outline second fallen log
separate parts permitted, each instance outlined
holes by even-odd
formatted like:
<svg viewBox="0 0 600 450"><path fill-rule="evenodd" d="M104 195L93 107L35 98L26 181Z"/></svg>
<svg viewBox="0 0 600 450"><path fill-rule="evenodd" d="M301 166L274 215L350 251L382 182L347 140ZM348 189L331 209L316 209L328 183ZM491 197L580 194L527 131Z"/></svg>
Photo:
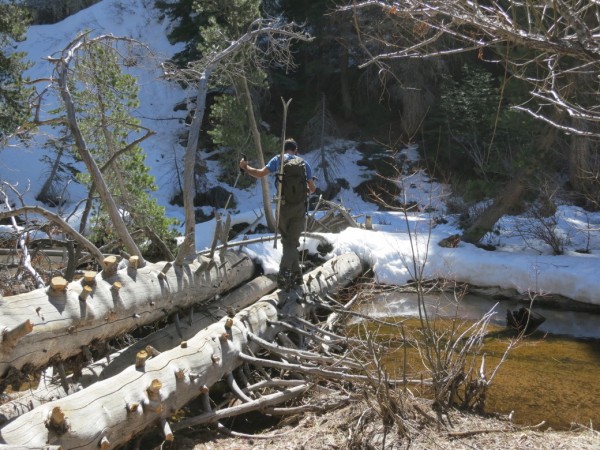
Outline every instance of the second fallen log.
<svg viewBox="0 0 600 450"><path fill-rule="evenodd" d="M60 445L66 448L95 449L99 447L112 448L125 443L153 425L162 425L163 430L171 430L165 424L174 412L237 368L243 363L242 352L253 346L248 339L249 332L270 342L283 329L273 324L281 317L304 317L309 315L318 299L347 285L364 271L362 265L356 254L345 254L327 263L310 276L311 280L295 297L280 291L264 297L260 301L241 311L233 317L226 317L208 327L180 346L148 359L142 368L136 368L133 360L129 367L115 376L65 398L45 404L14 420L0 430L0 438L4 443L14 445ZM55 415L63 420L53 427L51 419Z"/></svg>

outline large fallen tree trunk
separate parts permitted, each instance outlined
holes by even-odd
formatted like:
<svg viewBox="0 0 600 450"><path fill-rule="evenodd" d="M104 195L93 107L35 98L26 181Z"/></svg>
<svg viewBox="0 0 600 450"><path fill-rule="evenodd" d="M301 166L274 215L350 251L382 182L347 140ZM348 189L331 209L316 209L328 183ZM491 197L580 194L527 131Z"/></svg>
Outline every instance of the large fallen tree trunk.
<svg viewBox="0 0 600 450"><path fill-rule="evenodd" d="M189 311L189 315L181 321L175 319L173 323L139 340L130 346L85 366L77 376L71 375L65 380L61 380L59 376L50 376L44 375L35 389L21 393L18 397L0 406L0 426L22 415L47 402L59 399L90 386L97 381L111 377L128 367L135 358L137 353L143 350L149 353L161 352L172 349L183 340L188 340L203 329L225 316L230 311L237 311L254 303L264 296L276 289L276 283L273 279L266 276L260 276L243 285L214 301L202 305L201 311L194 311L193 306ZM68 392L64 387L68 385Z"/></svg>
<svg viewBox="0 0 600 450"><path fill-rule="evenodd" d="M249 341L250 334L271 343L283 328L277 324L280 317L304 317L309 315L321 298L348 284L364 271L360 260L355 254L347 254L334 259L306 276L306 286L291 293L277 291L231 317L227 316L208 327L178 347L131 366L115 376L65 398L45 404L11 422L0 430L0 437L5 444L27 446L59 445L65 448L113 448L128 441L153 425L159 425L168 441L174 438L167 421L173 413L200 394L206 395L210 387L224 377L230 380L232 372L244 363L244 352L258 345ZM206 418L207 423L218 418Z"/></svg>
<svg viewBox="0 0 600 450"><path fill-rule="evenodd" d="M224 293L251 278L255 270L252 261L243 253L227 252L211 261L205 259L178 267L170 263L150 264L138 269L132 265L120 270L105 270L97 274L92 273L78 281L67 283L56 282L50 287L2 299L0 306L0 329L2 333L2 341L0 345L0 377L4 377L4 385L19 380L23 374L46 365L51 361L59 361L81 353L82 347L120 335L137 327L163 318L170 313L210 299L216 295ZM8 375L17 375L17 380L13 380ZM11 368L16 369L9 374Z"/></svg>

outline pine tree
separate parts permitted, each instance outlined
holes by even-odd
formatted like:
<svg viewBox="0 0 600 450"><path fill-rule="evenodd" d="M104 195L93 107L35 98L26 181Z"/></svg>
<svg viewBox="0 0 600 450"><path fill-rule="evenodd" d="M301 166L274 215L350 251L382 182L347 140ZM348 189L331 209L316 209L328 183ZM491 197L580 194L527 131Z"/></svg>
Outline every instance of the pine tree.
<svg viewBox="0 0 600 450"><path fill-rule="evenodd" d="M25 121L28 111L27 99L31 90L25 87L22 75L27 66L23 61L24 54L14 51L15 43L24 38L24 34L29 21L29 17L25 9L14 4L0 2L0 140L10 134Z"/></svg>
<svg viewBox="0 0 600 450"><path fill-rule="evenodd" d="M255 52L249 47L248 51L237 53L235 65L239 70L235 71L222 71L214 79L215 84L220 87L223 94L216 97L214 105L211 109L210 115L214 125L209 132L214 144L235 150L235 156L229 152L223 153L220 159L223 169L223 181L233 182L236 175L240 152L252 159L256 158L257 150L251 138L246 109L245 92L240 77L246 77L256 91L266 91L267 86L265 73L253 64ZM260 0L237 0L225 2L218 0L208 0L195 5L198 16L208 17L208 23L200 28L202 41L199 45L199 51L206 55L215 49L223 48L247 30L252 22L260 17ZM267 140L271 151L277 151L277 146ZM262 132L261 141L266 137Z"/></svg>
<svg viewBox="0 0 600 450"><path fill-rule="evenodd" d="M140 146L131 141L139 137L141 129L138 120L131 115L130 111L138 106L138 88L134 77L122 72L118 52L115 48L101 44L87 46L78 56L71 81L73 96L75 101L81 129L89 149L102 171L103 176L126 219L130 230L141 229L150 229L165 241L173 237L170 228L174 221L165 217L164 211L149 194L158 188L145 163L145 154ZM108 217L102 206L98 204L91 230L95 243L103 244L116 238L110 225ZM79 179L93 192L92 180L87 173L79 173Z"/></svg>

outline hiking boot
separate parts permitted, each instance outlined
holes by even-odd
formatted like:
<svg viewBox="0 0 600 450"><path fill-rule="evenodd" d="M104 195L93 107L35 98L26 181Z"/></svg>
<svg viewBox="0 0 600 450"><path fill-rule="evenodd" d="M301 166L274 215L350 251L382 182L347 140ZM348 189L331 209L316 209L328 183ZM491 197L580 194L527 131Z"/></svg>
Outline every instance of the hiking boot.
<svg viewBox="0 0 600 450"><path fill-rule="evenodd" d="M291 273L288 271L280 271L278 275L276 280L277 282L277 287L280 289L288 289L291 284Z"/></svg>
<svg viewBox="0 0 600 450"><path fill-rule="evenodd" d="M303 277L301 272L295 272L293 273L292 274L292 278L291 278L294 285L302 285L304 282Z"/></svg>

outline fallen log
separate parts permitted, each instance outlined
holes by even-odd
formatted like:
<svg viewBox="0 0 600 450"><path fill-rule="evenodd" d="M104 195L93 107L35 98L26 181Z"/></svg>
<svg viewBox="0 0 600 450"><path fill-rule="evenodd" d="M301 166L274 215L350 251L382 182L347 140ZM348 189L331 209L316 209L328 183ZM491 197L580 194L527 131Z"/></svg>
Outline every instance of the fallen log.
<svg viewBox="0 0 600 450"><path fill-rule="evenodd" d="M123 351L119 352L118 356L111 358L104 366L102 371L95 370L96 376L100 379L105 379L115 375L130 365L137 353L149 346L160 352L172 349L184 341L190 339L203 329L222 318L229 313L234 313L254 303L264 296L276 289L276 282L269 277L261 276L239 287L233 291L203 306L200 312L191 310L190 317L180 321L179 325L174 323L145 337ZM82 379L85 388L92 383Z"/></svg>
<svg viewBox="0 0 600 450"><path fill-rule="evenodd" d="M222 260L218 258L209 261L205 258L200 261L180 266L174 266L170 263L148 264L141 269L132 264L120 270L116 270L116 262L105 264L105 270L97 274L90 272L80 280L68 283L57 277L49 288L37 290L2 299L0 306L0 331L2 335L0 346L0 377L4 377L0 387L17 380L24 373L46 366L51 360L55 362L82 353L82 347L120 335L137 327L163 318L171 312L203 302L228 291L251 278L255 270L252 261L243 253L227 252ZM11 380L7 375L10 369L17 376L16 380Z"/></svg>
<svg viewBox="0 0 600 450"><path fill-rule="evenodd" d="M133 364L119 374L65 398L45 404L9 423L0 430L0 439L4 444L30 446L59 445L65 448L79 448L83 449L112 448L127 442L153 425L158 425L165 433L165 439L172 440L174 436L167 421L175 412L201 393L207 394L212 385L242 365L242 353L253 346L248 339L249 332L267 341L272 341L282 329L271 324L281 315L307 317L325 295L343 287L364 272L360 260L355 254L345 254L327 263L312 273L311 282L291 293L277 291L239 312L233 317L228 316L211 325L178 347L149 358L137 367Z"/></svg>
<svg viewBox="0 0 600 450"><path fill-rule="evenodd" d="M16 398L0 406L0 426L45 403L62 398L77 391L90 386L97 381L108 378L115 375L130 365L139 351L149 348L156 352L160 352L172 349L183 341L191 338L200 331L223 317L230 311L237 311L254 303L264 296L276 289L276 283L273 279L266 276L260 276L243 285L214 301L203 306L201 311L192 313L194 309L190 309L190 316L181 322L179 328L173 323L147 336L128 347L106 357L96 361L83 368L77 377L70 376L68 380L71 387L67 393L60 381L42 380L36 389L22 394Z"/></svg>

